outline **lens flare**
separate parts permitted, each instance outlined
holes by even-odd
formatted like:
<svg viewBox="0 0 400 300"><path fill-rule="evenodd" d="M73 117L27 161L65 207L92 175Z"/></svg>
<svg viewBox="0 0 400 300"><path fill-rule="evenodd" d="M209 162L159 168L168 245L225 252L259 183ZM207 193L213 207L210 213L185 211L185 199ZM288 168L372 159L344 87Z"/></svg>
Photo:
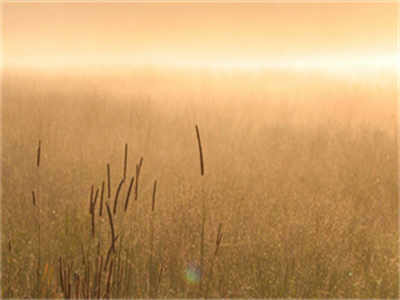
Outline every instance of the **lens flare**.
<svg viewBox="0 0 400 300"><path fill-rule="evenodd" d="M188 264L188 265L185 270L185 278L188 283L193 284L198 284L200 280L200 276L201 274L200 269L197 265L193 264Z"/></svg>

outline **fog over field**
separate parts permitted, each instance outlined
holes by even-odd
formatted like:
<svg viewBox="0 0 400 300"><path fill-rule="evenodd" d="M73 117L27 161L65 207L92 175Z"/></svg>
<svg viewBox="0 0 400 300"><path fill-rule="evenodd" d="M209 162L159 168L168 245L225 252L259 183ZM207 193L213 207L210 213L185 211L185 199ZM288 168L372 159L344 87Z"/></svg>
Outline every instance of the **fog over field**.
<svg viewBox="0 0 400 300"><path fill-rule="evenodd" d="M4 24L4 50L2 70L2 100L1 295L5 298L376 298L395 298L399 297L398 214L398 61L395 38L397 3L231 4L58 3L3 4Z"/></svg>

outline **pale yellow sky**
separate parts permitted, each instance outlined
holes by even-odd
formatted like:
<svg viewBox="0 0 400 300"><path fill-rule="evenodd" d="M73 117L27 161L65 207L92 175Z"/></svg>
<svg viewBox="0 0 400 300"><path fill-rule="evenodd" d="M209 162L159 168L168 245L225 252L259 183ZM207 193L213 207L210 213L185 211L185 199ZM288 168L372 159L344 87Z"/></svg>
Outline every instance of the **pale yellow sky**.
<svg viewBox="0 0 400 300"><path fill-rule="evenodd" d="M235 64L252 65L300 58L300 64L309 64L313 61L350 61L363 60L389 63L396 52L397 1L377 3L359 1L359 3L260 3L256 4L234 3L83 3L3 3L3 22L4 60L5 64L44 64L51 65L97 63L184 64Z"/></svg>

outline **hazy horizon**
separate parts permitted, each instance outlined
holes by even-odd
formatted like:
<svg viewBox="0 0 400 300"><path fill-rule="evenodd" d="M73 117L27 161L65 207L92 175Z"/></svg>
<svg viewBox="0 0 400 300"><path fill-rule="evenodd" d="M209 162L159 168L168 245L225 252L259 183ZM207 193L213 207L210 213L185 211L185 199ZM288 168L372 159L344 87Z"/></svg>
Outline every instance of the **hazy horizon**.
<svg viewBox="0 0 400 300"><path fill-rule="evenodd" d="M4 65L44 67L53 68L71 66L112 65L141 65L241 69L278 68L311 69L372 67L377 68L388 68L399 62L396 48L397 14L398 2L342 3L168 3L17 3L7 2L3 4L3 31Z"/></svg>

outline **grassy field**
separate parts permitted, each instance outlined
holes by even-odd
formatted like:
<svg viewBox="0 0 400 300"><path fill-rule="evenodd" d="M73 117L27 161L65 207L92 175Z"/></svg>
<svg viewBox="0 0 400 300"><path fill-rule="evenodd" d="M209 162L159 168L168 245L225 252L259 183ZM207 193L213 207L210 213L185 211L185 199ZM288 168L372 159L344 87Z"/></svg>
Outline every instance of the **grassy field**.
<svg viewBox="0 0 400 300"><path fill-rule="evenodd" d="M281 72L157 70L144 68L131 70L66 70L62 72L6 70L3 77L2 131L2 228L1 291L4 298L108 297L113 298L202 298L240 297L245 298L395 298L399 296L397 135L396 130L396 93L394 75L324 74ZM194 125L198 125L204 154L204 177L200 173L199 151Z"/></svg>

